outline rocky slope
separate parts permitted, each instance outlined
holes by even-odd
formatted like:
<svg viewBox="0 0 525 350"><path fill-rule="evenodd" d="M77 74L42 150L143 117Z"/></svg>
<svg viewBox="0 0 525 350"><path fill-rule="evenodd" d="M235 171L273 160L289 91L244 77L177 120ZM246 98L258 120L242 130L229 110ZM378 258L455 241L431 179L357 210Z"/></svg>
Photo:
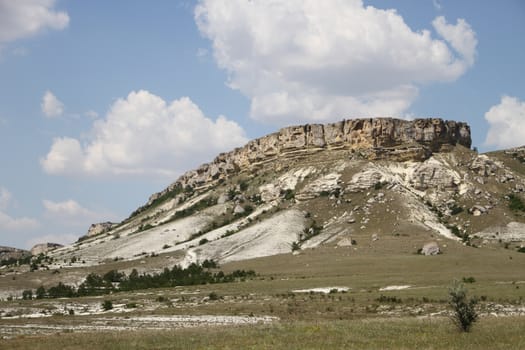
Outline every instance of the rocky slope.
<svg viewBox="0 0 525 350"><path fill-rule="evenodd" d="M395 250L414 254L426 244L433 242L431 252L436 252L436 245L442 252L450 244L518 249L525 241L525 206L521 208L525 186L525 149L521 148L483 155L470 150L470 127L464 123L434 119L403 120L380 118L348 120L333 124L294 126L250 142L245 146L220 155L213 161L183 175L164 190L151 196L147 203L120 224L105 223L92 226L88 234L74 244L48 253L54 262L49 267L94 265L121 259L145 263L147 258L161 254L167 256L161 265L186 264L207 259L225 262L295 252L323 245L338 246L356 252L368 249Z"/></svg>
<svg viewBox="0 0 525 350"><path fill-rule="evenodd" d="M0 246L0 261L4 261L12 259L20 259L28 256L31 255L29 251L24 250L10 247Z"/></svg>

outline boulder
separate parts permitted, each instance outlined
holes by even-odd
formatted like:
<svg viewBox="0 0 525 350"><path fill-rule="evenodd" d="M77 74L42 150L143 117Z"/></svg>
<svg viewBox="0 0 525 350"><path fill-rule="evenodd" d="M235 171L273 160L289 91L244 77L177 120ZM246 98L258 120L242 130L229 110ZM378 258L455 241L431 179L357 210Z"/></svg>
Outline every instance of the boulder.
<svg viewBox="0 0 525 350"><path fill-rule="evenodd" d="M234 214L241 214L245 213L245 209L240 205L236 205L233 211Z"/></svg>
<svg viewBox="0 0 525 350"><path fill-rule="evenodd" d="M224 193L220 195L217 201L217 204L222 204L226 203L229 199L229 198L228 194Z"/></svg>
<svg viewBox="0 0 525 350"><path fill-rule="evenodd" d="M422 248L421 249L420 254L428 256L429 255L437 255L441 253L439 246L437 242L429 242L425 244L424 244Z"/></svg>

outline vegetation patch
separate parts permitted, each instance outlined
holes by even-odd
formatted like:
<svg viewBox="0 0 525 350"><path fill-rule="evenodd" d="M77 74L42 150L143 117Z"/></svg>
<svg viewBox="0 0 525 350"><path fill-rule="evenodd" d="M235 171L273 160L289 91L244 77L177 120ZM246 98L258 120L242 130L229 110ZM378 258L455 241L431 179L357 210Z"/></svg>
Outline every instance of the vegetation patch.
<svg viewBox="0 0 525 350"><path fill-rule="evenodd" d="M220 283L225 283L245 280L256 276L255 271L236 270L227 274L222 271L212 273L209 269L217 267L217 263L212 260L205 260L202 265L193 263L185 269L175 265L172 269L166 268L160 274L139 274L137 270L133 269L129 276L122 272L112 270L101 276L95 273L89 274L81 285L76 289L72 286L66 285L61 282L57 285L46 290L42 285L36 291L36 299L51 298L65 298L102 295L122 291L130 291L154 288L166 288L170 287ZM27 289L26 296L32 296L32 291Z"/></svg>
<svg viewBox="0 0 525 350"><path fill-rule="evenodd" d="M509 209L513 210L514 211L525 211L525 202L524 204L520 197L514 194L510 194L508 195L509 201Z"/></svg>

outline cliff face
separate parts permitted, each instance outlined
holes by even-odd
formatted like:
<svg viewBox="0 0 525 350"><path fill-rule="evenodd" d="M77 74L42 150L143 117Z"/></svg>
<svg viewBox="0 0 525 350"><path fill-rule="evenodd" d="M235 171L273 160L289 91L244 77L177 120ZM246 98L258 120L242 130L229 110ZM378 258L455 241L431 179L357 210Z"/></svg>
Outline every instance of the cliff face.
<svg viewBox="0 0 525 350"><path fill-rule="evenodd" d="M200 187L214 184L234 172L244 171L279 158L291 157L309 153L336 149L369 150L368 157L372 159L383 158L425 160L433 152L446 150L446 148L458 144L470 148L471 144L470 128L467 123L452 121L446 121L437 118L427 119L418 119L410 121L390 118L370 118L345 120L336 123L324 124L311 124L281 128L278 132L250 141L244 146L227 153L222 153L210 163L201 165L198 169L187 172L165 190L150 197L148 204L168 192L180 186ZM406 146L405 150L399 150L399 146Z"/></svg>

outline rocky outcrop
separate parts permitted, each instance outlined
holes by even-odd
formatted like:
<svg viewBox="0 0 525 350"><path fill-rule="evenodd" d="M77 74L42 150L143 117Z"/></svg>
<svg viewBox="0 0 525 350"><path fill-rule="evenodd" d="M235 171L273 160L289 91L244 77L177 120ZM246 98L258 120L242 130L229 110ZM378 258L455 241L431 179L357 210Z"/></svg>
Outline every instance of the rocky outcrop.
<svg viewBox="0 0 525 350"><path fill-rule="evenodd" d="M26 250L19 249L10 247L0 246L0 261L12 259L18 259L23 258L31 254Z"/></svg>
<svg viewBox="0 0 525 350"><path fill-rule="evenodd" d="M190 186L194 188L210 186L223 179L235 172L245 171L277 159L334 149L365 150L364 155L370 159L421 160L427 159L434 152L445 151L458 144L471 148L470 127L464 122L446 121L438 118L428 119L418 119L410 121L390 118L369 118L367 119L351 119L329 124L310 124L283 128L278 132L248 142L244 147L238 148L228 153L222 153L210 163L202 165L197 169L186 173L166 189L151 196L147 205L163 195L177 188Z"/></svg>
<svg viewBox="0 0 525 350"><path fill-rule="evenodd" d="M87 233L86 236L89 237L95 236L109 231L115 226L117 225L117 224L110 222L101 222L103 223L98 223L92 224L89 228Z"/></svg>
<svg viewBox="0 0 525 350"><path fill-rule="evenodd" d="M55 243L44 243L40 244L37 244L31 248L31 254L34 255L44 254L52 250L63 247L63 245Z"/></svg>

